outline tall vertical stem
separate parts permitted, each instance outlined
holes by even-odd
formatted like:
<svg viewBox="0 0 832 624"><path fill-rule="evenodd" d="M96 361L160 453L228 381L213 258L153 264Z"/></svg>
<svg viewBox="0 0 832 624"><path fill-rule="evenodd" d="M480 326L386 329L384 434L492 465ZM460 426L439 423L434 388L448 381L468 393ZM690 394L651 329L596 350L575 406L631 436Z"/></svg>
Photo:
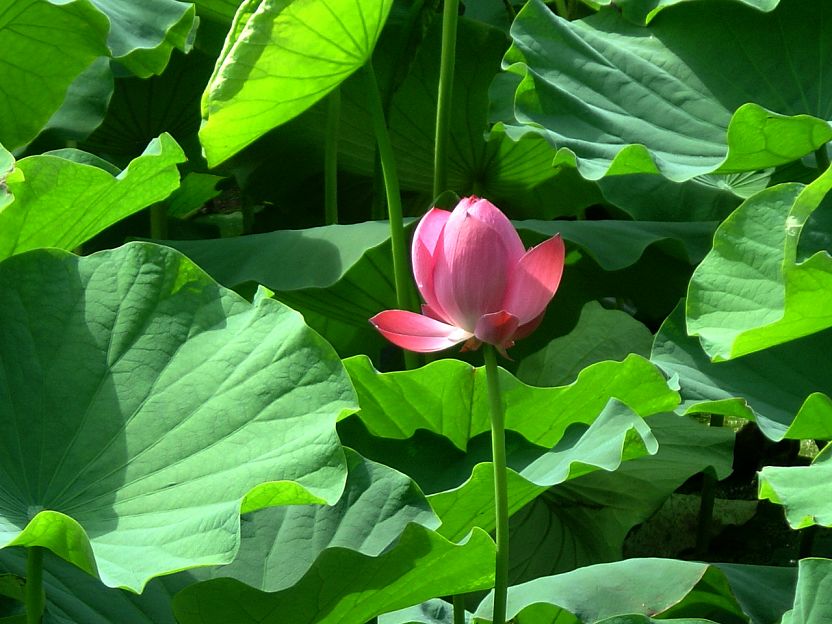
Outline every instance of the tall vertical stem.
<svg viewBox="0 0 832 624"><path fill-rule="evenodd" d="M695 550L698 557L704 558L709 550L713 523L713 515L717 478L715 471L710 467L703 472L703 480L697 525ZM710 427L724 427L724 416L716 414L711 414L710 419Z"/></svg>
<svg viewBox="0 0 832 624"><path fill-rule="evenodd" d="M459 0L445 0L444 4L440 71L435 134L433 194L434 199L442 192L447 189L447 152L451 113L452 109L452 91L454 76Z"/></svg>
<svg viewBox="0 0 832 624"><path fill-rule="evenodd" d="M26 580L25 589L26 623L29 624L40 624L45 608L45 598L43 586L43 557L44 551L43 547L33 546L27 548Z"/></svg>
<svg viewBox="0 0 832 624"><path fill-rule="evenodd" d="M491 416L492 459L494 470L494 478L496 529L496 561L492 624L505 624L508 581L509 518L508 509L504 411L500 389L498 368L495 349L491 344L483 345Z"/></svg>
<svg viewBox="0 0 832 624"><path fill-rule="evenodd" d="M380 93L371 60L369 60L364 69L368 102L381 163L387 202L391 236L394 276L398 308L414 311L416 307L412 281L409 276L409 265L405 239L400 189L393 150L386 122ZM419 360L417 355L405 350L404 355L407 368L417 368Z"/></svg>
<svg viewBox="0 0 832 624"><path fill-rule="evenodd" d="M329 95L328 102L327 122L325 142L325 159L324 163L325 177L325 224L330 225L338 223L337 192L337 156L339 127L341 103L340 89L336 89Z"/></svg>

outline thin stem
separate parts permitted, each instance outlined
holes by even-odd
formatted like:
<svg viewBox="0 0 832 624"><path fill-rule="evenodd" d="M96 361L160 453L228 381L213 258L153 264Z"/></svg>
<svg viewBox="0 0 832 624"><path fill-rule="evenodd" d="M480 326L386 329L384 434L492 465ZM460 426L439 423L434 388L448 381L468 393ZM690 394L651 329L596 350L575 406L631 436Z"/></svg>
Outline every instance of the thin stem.
<svg viewBox="0 0 832 624"><path fill-rule="evenodd" d="M711 467L703 472L703 482L702 486L696 536L696 545L695 550L698 557L704 558L709 549L713 523L713 513L717 480L715 472ZM724 423L724 415L711 414L710 419L710 427L722 427Z"/></svg>
<svg viewBox="0 0 832 624"><path fill-rule="evenodd" d="M815 152L815 156L818 172L822 173L828 169L830 165L830 160L826 143L819 148Z"/></svg>
<svg viewBox="0 0 832 624"><path fill-rule="evenodd" d="M329 95L325 144L325 221L327 225L338 224L337 191L338 140L341 104L340 89L336 89Z"/></svg>
<svg viewBox="0 0 832 624"><path fill-rule="evenodd" d="M566 0L555 0L556 11L559 16L565 19L568 19L569 12L567 7Z"/></svg>
<svg viewBox="0 0 832 624"><path fill-rule="evenodd" d="M371 60L365 66L364 71L369 109L373 122L379 157L381 162L387 201L391 238L395 287L398 307L403 310L415 311L416 306L412 295L413 285L409 275L409 264L407 256L399 182L397 174L394 154L385 118L380 92ZM418 367L418 356L406 350L404 354L406 368L410 369Z"/></svg>
<svg viewBox="0 0 832 624"><path fill-rule="evenodd" d="M45 608L45 596L43 586L43 559L44 549L40 546L27 547L26 581L25 588L26 624L40 624Z"/></svg>
<svg viewBox="0 0 832 624"><path fill-rule="evenodd" d="M465 624L465 604L463 595L458 594L453 596L453 624Z"/></svg>
<svg viewBox="0 0 832 624"><path fill-rule="evenodd" d="M503 3L510 20L513 22L516 17L516 12L512 3L511 0L503 0Z"/></svg>
<svg viewBox="0 0 832 624"><path fill-rule="evenodd" d="M433 194L434 199L447 188L447 152L450 129L450 120L452 108L452 91L454 76L459 0L445 0L444 4L440 72L438 94L435 136Z"/></svg>
<svg viewBox="0 0 832 624"><path fill-rule="evenodd" d="M150 234L151 238L157 240L166 239L168 234L167 211L167 207L161 202L150 207Z"/></svg>
<svg viewBox="0 0 832 624"><path fill-rule="evenodd" d="M507 482L504 411L500 389L495 347L487 344L483 346L491 416L492 459L494 470L495 513L496 523L496 561L492 624L505 624L508 581L508 554L509 542Z"/></svg>

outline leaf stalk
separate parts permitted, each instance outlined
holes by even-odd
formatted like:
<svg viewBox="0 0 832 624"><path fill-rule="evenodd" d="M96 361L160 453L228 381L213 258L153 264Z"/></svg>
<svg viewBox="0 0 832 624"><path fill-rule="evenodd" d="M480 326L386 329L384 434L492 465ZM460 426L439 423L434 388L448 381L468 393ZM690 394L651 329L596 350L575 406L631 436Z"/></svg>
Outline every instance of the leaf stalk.
<svg viewBox="0 0 832 624"><path fill-rule="evenodd" d="M25 590L26 624L41 624L45 607L45 594L43 586L43 559L44 551L43 547L35 546L27 547L26 581Z"/></svg>
<svg viewBox="0 0 832 624"><path fill-rule="evenodd" d="M447 151L450 131L455 63L459 0L444 0L440 70L435 133L434 162L433 195L434 199L447 189L448 165Z"/></svg>

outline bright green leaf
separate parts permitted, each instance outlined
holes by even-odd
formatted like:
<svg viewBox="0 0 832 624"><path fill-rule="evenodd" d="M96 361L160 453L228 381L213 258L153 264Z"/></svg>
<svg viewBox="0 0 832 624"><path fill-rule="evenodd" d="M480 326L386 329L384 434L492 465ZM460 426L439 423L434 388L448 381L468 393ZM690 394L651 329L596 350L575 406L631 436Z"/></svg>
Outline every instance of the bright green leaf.
<svg viewBox="0 0 832 624"><path fill-rule="evenodd" d="M16 163L20 175L16 180L7 179L7 186L16 199L0 213L0 259L38 247L55 247L73 249L114 223L168 196L179 184L179 174L176 165L184 161L184 155L174 140L166 133L148 144L147 150L116 177L99 168L50 155L38 155L25 158Z"/></svg>
<svg viewBox="0 0 832 624"><path fill-rule="evenodd" d="M687 302L687 332L698 337L705 351L716 361L735 358L832 327L832 258L824 248L804 260L798 257L801 234L812 229L810 218L819 207L828 210L826 197L832 187L832 167L807 187L796 183L778 185L755 195L742 204L717 230L712 250L694 273L690 283Z"/></svg>
<svg viewBox="0 0 832 624"><path fill-rule="evenodd" d="M239 544L239 513L266 505L334 502L342 492L345 474L344 456L333 426L342 412L354 410L354 394L337 356L324 341L305 326L299 314L261 295L251 304L212 281L195 265L173 250L150 244L135 243L82 258L57 250L39 250L12 257L0 264L0 290L5 305L0 309L0 402L3 469L0 484L0 545L43 546L98 577L108 586L140 590L151 577L191 567L231 562Z"/></svg>
<svg viewBox="0 0 832 624"><path fill-rule="evenodd" d="M792 528L799 529L814 525L832 526L832 465L830 447L828 446L815 459L811 466L766 466L759 474L759 499L768 500L784 506L787 520Z"/></svg>
<svg viewBox="0 0 832 624"><path fill-rule="evenodd" d="M264 0L246 0L238 11L213 75L203 96L202 115L205 122L199 133L209 165L213 167L236 153L270 130L300 114L335 88L369 60L393 0L374 0L360 3L353 0L322 0L318 2L268 2Z"/></svg>

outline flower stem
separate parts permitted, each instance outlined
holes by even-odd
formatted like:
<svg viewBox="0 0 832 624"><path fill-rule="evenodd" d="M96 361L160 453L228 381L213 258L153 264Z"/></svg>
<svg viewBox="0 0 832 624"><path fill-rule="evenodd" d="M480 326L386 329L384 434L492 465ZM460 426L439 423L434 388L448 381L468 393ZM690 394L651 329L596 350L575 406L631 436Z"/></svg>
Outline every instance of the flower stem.
<svg viewBox="0 0 832 624"><path fill-rule="evenodd" d="M453 596L453 624L465 624L465 605L464 598L461 594L457 594Z"/></svg>
<svg viewBox="0 0 832 624"><path fill-rule="evenodd" d="M368 104L373 123L385 187L391 236L391 242L393 261L394 279L398 307L403 310L417 311L412 294L413 284L409 277L409 267L405 239L399 181L397 174L393 149L385 118L380 92L371 60L364 66ZM419 360L415 353L404 351L405 364L408 369L417 368Z"/></svg>
<svg viewBox="0 0 832 624"><path fill-rule="evenodd" d="M44 551L43 547L33 546L27 548L26 581L25 588L26 624L40 624L45 608L45 598L43 586L43 555Z"/></svg>
<svg viewBox="0 0 832 624"><path fill-rule="evenodd" d="M324 163L325 175L325 224L330 225L338 223L337 192L337 161L338 139L341 103L340 90L336 89L329 96L328 101L327 124L326 130Z"/></svg>
<svg viewBox="0 0 832 624"><path fill-rule="evenodd" d="M491 345L487 344L483 346L491 416L492 459L494 472L496 531L496 561L492 624L505 624L508 581L508 554L509 542L506 453L505 448L505 433L504 412L500 388L495 348Z"/></svg>
<svg viewBox="0 0 832 624"><path fill-rule="evenodd" d="M150 235L152 239L161 240L167 238L168 231L167 212L167 206L163 203L158 203L150 206Z"/></svg>
<svg viewBox="0 0 832 624"><path fill-rule="evenodd" d="M454 76L459 0L445 0L444 4L440 71L437 107L434 158L433 198L438 197L447 187L447 152L452 106L452 91Z"/></svg>

